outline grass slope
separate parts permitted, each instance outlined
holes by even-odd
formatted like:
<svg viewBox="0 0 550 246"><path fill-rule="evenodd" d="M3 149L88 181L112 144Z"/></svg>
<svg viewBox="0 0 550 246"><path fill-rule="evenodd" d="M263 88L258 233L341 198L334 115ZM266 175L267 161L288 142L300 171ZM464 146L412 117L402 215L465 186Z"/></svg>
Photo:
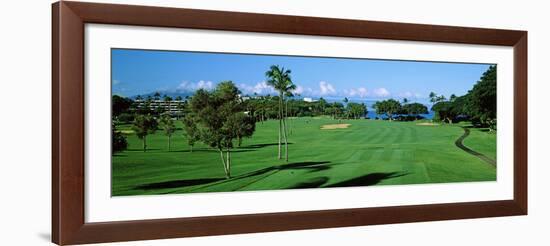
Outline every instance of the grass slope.
<svg viewBox="0 0 550 246"><path fill-rule="evenodd" d="M112 159L112 192L113 196L126 195L207 192L217 192L247 190L263 190L297 188L337 187L373 185L413 184L450 182L491 181L496 180L496 169L476 157L466 153L455 146L453 142L463 134L463 129L458 125L422 126L412 122L394 122L371 120L345 120L341 122L351 124L348 128L321 130L322 125L340 123L339 121L320 117L322 118L297 118L289 120L289 163L277 159L277 133L278 122L273 120L257 124L257 130L252 138L244 140L242 147L234 149L232 160L232 179L225 180L219 153L200 144L190 153L178 121L178 129L172 139L172 152L167 152L167 139L160 130L156 134L148 136L148 151L143 153L141 140L131 133L129 124L118 128L127 132L129 147L126 151L116 154ZM471 135L463 142L467 146L492 158L496 158L496 138L494 134L473 129Z"/></svg>

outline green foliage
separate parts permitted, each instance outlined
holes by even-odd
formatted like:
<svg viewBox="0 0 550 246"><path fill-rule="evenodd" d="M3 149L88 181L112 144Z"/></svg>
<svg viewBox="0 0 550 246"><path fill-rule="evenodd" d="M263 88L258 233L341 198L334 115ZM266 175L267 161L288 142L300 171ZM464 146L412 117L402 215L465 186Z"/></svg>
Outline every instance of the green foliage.
<svg viewBox="0 0 550 246"><path fill-rule="evenodd" d="M193 146L194 146L196 142L200 140L199 136L200 133L195 122L198 119L194 119L194 115L190 113L186 114L182 121L184 126L184 134L186 137L188 145L192 148L190 148L191 153L193 150Z"/></svg>
<svg viewBox="0 0 550 246"><path fill-rule="evenodd" d="M171 146L171 137L174 133L176 129L174 122L174 121L170 115L166 113L162 115L161 114L160 123L160 124L164 132L164 133L168 138L168 149L170 152Z"/></svg>
<svg viewBox="0 0 550 246"><path fill-rule="evenodd" d="M424 105L420 103L412 103L408 104L405 104L401 106L401 114L413 115L416 116L419 114L427 114L428 112L428 108Z"/></svg>
<svg viewBox="0 0 550 246"><path fill-rule="evenodd" d="M287 93L297 88L292 82L291 77L291 70L286 69L275 65L272 65L269 70L265 74L267 78L267 84L273 87L277 91L279 92L279 96L282 97Z"/></svg>
<svg viewBox="0 0 550 246"><path fill-rule="evenodd" d="M349 118L358 119L361 117L365 116L366 113L367 115L367 108L365 104L363 103L360 104L358 103L351 102L346 105L346 109L348 113L348 116Z"/></svg>
<svg viewBox="0 0 550 246"><path fill-rule="evenodd" d="M401 105L398 100L391 99L387 99L389 100L377 101L373 106L375 109L377 114L386 114L388 118L388 119L393 120L395 114L399 113L401 110Z"/></svg>
<svg viewBox="0 0 550 246"><path fill-rule="evenodd" d="M119 122L126 123L132 123L130 122L134 121L135 115L131 113L122 113L116 117Z"/></svg>
<svg viewBox="0 0 550 246"><path fill-rule="evenodd" d="M128 145L128 143L126 137L120 132L116 130L116 128L115 124L112 124L111 130L112 142L111 140L112 146L112 152L113 154L127 149Z"/></svg>
<svg viewBox="0 0 550 246"><path fill-rule="evenodd" d="M131 106L132 106L133 102L131 99L125 97L117 96L119 95L114 95L113 94L111 104L112 102L112 115L116 117L123 113L127 113Z"/></svg>
<svg viewBox="0 0 550 246"><path fill-rule="evenodd" d="M496 102L497 104L496 95L497 91L496 90L496 66L490 66L490 68L484 73L480 79L468 93L468 101L465 106L468 112L469 116L478 121L483 125L496 125L496 123L491 122L496 120Z"/></svg>
<svg viewBox="0 0 550 246"><path fill-rule="evenodd" d="M452 119L457 115L453 109L453 103L451 102L445 101L441 101L436 103L432 106L432 110L436 112L435 119L438 120L444 121L448 121L448 123L452 123Z"/></svg>
<svg viewBox="0 0 550 246"><path fill-rule="evenodd" d="M482 75L480 79L466 95L461 96L451 95L449 101L446 101L445 96L438 96L432 92L430 96L435 104L433 105L432 110L436 112L436 119L439 120L451 123L459 116L468 116L475 126L488 127L493 130L496 130L496 66L490 66L488 70Z"/></svg>
<svg viewBox="0 0 550 246"><path fill-rule="evenodd" d="M216 88L211 92L201 89L197 91L190 101L191 116L185 118L184 122L187 135L195 137L192 141L199 140L209 146L218 150L222 158L222 162L227 179L230 177L231 159L231 150L234 146L233 141L237 138L251 136L255 128L255 121L249 116L243 113L244 109L242 101L239 96L240 92L232 81L225 81L218 84ZM223 157L224 151L227 157Z"/></svg>
<svg viewBox="0 0 550 246"><path fill-rule="evenodd" d="M170 115L168 114L163 114L160 119L160 124L165 134L165 135L170 136L174 133L176 128L175 127L174 121Z"/></svg>
<svg viewBox="0 0 550 246"><path fill-rule="evenodd" d="M147 135L155 133L157 129L158 125L157 121L150 115L139 115L139 114L135 117L132 129L135 133L137 137L143 141L143 151L145 152L147 148L147 144L146 139Z"/></svg>

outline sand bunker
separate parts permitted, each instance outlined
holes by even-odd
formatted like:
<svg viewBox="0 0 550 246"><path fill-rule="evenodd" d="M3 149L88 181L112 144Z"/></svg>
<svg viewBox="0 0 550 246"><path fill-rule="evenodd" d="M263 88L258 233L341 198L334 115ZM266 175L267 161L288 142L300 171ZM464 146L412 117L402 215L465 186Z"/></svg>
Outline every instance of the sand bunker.
<svg viewBox="0 0 550 246"><path fill-rule="evenodd" d="M425 122L423 123L418 123L415 125L424 126L437 126L440 124L434 123Z"/></svg>
<svg viewBox="0 0 550 246"><path fill-rule="evenodd" d="M326 125L323 125L321 128L321 130L338 129L342 129L347 128L352 124L330 124Z"/></svg>

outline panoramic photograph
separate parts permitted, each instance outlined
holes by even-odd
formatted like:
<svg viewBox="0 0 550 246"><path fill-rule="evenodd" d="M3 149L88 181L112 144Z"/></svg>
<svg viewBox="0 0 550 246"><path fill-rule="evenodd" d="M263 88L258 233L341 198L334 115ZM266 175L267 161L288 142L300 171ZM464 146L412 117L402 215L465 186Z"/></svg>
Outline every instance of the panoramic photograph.
<svg viewBox="0 0 550 246"><path fill-rule="evenodd" d="M497 155L496 147L497 129L497 68L495 64L464 63L275 55L124 49L111 49L111 152L111 196L118 196L324 188L496 181Z"/></svg>

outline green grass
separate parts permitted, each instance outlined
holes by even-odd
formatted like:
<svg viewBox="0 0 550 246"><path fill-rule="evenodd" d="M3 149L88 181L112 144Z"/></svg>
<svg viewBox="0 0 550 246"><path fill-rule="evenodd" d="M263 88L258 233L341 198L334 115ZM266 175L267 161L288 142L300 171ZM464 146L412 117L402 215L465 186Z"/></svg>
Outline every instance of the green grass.
<svg viewBox="0 0 550 246"><path fill-rule="evenodd" d="M496 160L496 132L488 132L488 129L481 129L471 128L470 134L464 141L464 145L493 159Z"/></svg>
<svg viewBox="0 0 550 246"><path fill-rule="evenodd" d="M148 136L148 152L143 152L141 142L136 136L127 131L129 146L127 150L112 157L112 192L114 196L125 195L262 190L297 188L336 187L375 185L417 184L451 182L496 181L496 168L456 147L454 143L463 133L462 124L431 126L421 126L414 122L393 122L373 120L342 120L352 125L346 129L321 130L321 125L338 123L338 121L323 117L289 119L289 163L277 159L277 120L257 124L257 129L253 137L243 141L243 146L234 150L232 157L232 179L225 180L219 153L202 145L196 145L192 154L187 145L179 122L178 129L172 139L172 152L167 152L167 137L160 131L153 135ZM491 158L496 158L496 134L472 129L470 136L463 141L466 146ZM118 130L130 130L130 125L123 125Z"/></svg>

